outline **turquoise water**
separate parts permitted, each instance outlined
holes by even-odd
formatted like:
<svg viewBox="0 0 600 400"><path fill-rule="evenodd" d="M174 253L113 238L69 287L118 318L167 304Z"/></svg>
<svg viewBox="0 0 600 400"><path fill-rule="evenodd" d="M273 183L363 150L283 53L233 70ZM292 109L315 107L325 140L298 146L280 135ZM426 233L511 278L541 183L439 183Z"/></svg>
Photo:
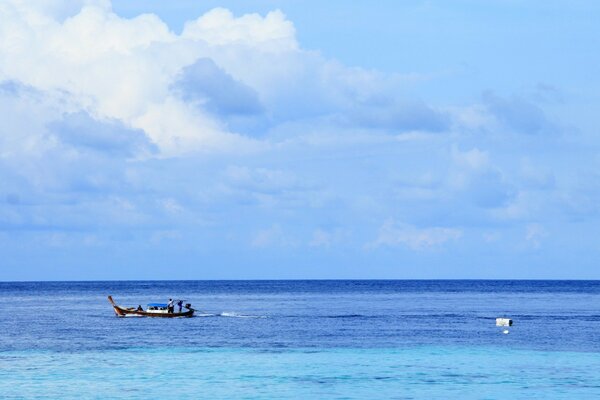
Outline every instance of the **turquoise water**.
<svg viewBox="0 0 600 400"><path fill-rule="evenodd" d="M600 281L196 281L192 282L74 282L0 283L0 399L366 399L507 399L600 399ZM123 305L137 305L182 296L196 307L199 316L189 319L116 318L106 298L110 293ZM496 316L510 316L515 322L508 335L495 325Z"/></svg>
<svg viewBox="0 0 600 400"><path fill-rule="evenodd" d="M595 353L558 352L512 350L497 348L448 348L421 347L404 349L337 349L333 350L287 349L282 351L231 349L131 349L124 351L96 351L60 354L53 352L11 352L0 355L0 393L6 399L31 398L49 399L60 398L129 398L192 399L203 398L220 399L243 398L342 398L346 399L387 398L393 399L437 398L487 399L516 398L591 399L600 397L600 357Z"/></svg>

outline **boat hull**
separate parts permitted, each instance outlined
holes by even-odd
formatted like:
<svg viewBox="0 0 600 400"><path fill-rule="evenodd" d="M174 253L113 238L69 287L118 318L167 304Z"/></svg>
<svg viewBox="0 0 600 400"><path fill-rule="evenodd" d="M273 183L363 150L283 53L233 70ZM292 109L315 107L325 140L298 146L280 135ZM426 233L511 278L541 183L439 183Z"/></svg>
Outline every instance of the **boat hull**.
<svg viewBox="0 0 600 400"><path fill-rule="evenodd" d="M161 318L188 318L193 316L195 310L190 308L183 312L179 313L156 313L138 310L134 308L129 308L123 307L118 305L113 301L112 296L107 296L109 301L113 307L115 314L119 317L126 317L131 316Z"/></svg>

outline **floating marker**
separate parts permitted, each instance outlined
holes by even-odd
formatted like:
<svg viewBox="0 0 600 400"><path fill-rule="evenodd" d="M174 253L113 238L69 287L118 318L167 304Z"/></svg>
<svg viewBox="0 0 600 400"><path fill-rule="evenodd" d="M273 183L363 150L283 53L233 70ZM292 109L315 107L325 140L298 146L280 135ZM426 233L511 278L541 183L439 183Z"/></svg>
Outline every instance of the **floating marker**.
<svg viewBox="0 0 600 400"><path fill-rule="evenodd" d="M503 334L509 334L509 330L508 329L504 329L506 330L503 330Z"/></svg>
<svg viewBox="0 0 600 400"><path fill-rule="evenodd" d="M496 318L496 326L502 327L505 326L512 326L513 322L512 319L504 318Z"/></svg>

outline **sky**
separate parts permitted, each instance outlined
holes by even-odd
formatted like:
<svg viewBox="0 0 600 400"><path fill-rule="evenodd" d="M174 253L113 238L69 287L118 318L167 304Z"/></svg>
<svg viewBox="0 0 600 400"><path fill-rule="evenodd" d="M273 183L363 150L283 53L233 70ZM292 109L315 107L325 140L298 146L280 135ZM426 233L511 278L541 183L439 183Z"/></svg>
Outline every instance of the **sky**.
<svg viewBox="0 0 600 400"><path fill-rule="evenodd" d="M238 1L76 0L5 0L0 3L0 280L243 279L600 279L600 78L600 3L588 1L440 0L377 1L253 0Z"/></svg>

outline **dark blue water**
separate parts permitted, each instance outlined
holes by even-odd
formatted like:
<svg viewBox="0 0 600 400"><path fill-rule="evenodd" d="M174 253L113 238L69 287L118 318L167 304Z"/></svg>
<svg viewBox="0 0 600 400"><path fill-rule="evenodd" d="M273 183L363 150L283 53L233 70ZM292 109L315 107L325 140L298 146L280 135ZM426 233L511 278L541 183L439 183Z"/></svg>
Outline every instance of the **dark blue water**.
<svg viewBox="0 0 600 400"><path fill-rule="evenodd" d="M43 350L74 352L89 350L166 347L281 348L401 348L413 346L500 346L515 349L592 352L600 352L600 281L216 281L60 282L0 283L0 308L1 320L0 351ZM106 298L110 293L119 304L130 306L175 298L184 298L193 304L199 316L189 319L116 318ZM509 335L503 335L494 323L497 316L509 316L515 323Z"/></svg>
<svg viewBox="0 0 600 400"><path fill-rule="evenodd" d="M423 399L593 399L600 398L600 281L198 281L194 282L94 282L0 283L0 398L5 399L256 399L355 399L374 398ZM198 316L190 319L116 318L105 296L111 294L119 304L130 306L183 297L198 309ZM508 316L516 322L507 335L494 325L496 316Z"/></svg>

